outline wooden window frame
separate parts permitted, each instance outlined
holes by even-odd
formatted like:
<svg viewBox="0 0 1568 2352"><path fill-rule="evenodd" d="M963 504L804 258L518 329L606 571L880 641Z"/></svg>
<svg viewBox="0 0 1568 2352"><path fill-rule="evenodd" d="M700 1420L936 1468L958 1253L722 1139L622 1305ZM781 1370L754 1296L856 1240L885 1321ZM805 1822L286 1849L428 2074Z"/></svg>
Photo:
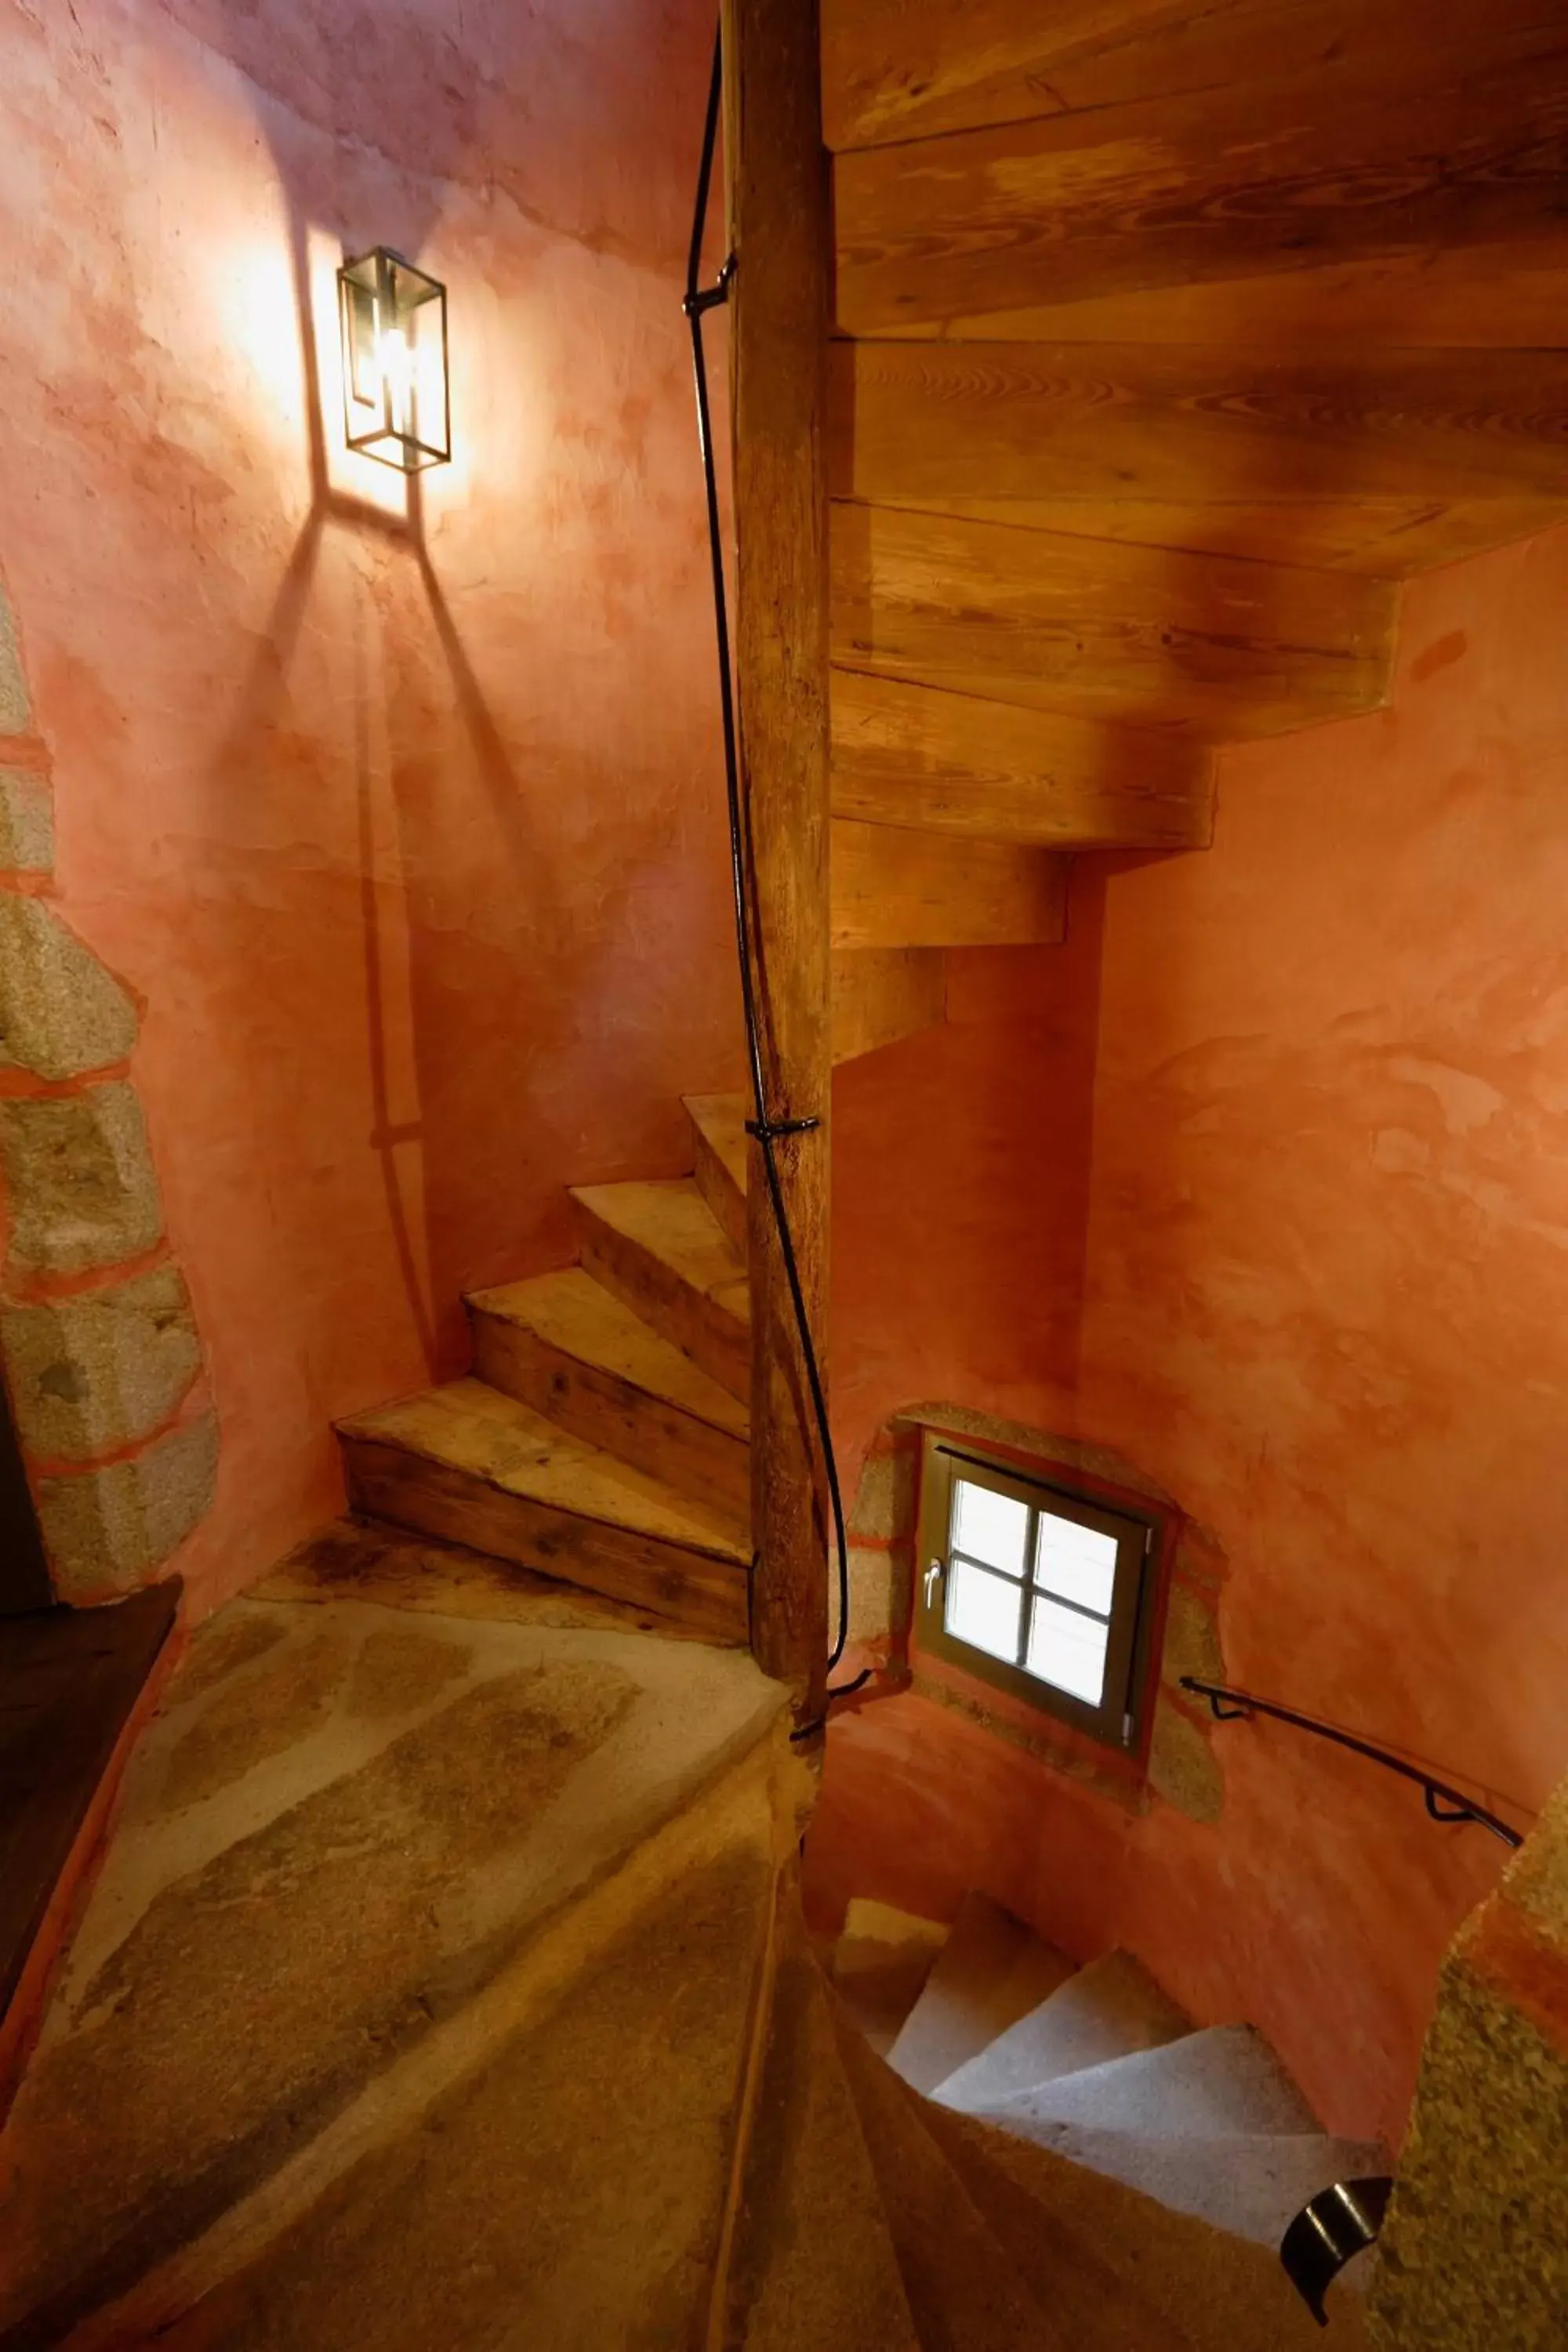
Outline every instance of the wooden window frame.
<svg viewBox="0 0 1568 2352"><path fill-rule="evenodd" d="M1167 1528L1165 1515L1131 1496L1079 1478L1067 1466L1027 1460L974 1440L928 1430L922 1449L914 1622L920 1649L1124 1755L1142 1752ZM1025 1571L1016 1581L1026 1596L1020 1612L1020 1659L1026 1652L1036 1585L1033 1573L1040 1510L1111 1537L1117 1548L1105 1675L1102 1700L1095 1706L1030 1674L1022 1664L1001 1660L948 1633L945 1619L950 1572L953 1482L959 1476L1023 1504L1030 1512Z"/></svg>

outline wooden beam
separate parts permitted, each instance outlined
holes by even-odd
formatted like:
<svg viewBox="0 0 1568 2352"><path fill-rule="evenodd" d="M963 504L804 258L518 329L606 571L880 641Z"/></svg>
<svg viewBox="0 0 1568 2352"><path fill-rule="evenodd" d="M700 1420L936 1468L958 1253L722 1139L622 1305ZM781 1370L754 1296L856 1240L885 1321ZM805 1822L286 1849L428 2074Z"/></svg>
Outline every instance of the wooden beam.
<svg viewBox="0 0 1568 2352"><path fill-rule="evenodd" d="M1212 741L1273 733L1380 707L1387 693L1399 591L1393 585L1352 575L1103 542L890 509L837 504L833 516L833 658L844 667L1082 718L1186 728Z"/></svg>
<svg viewBox="0 0 1568 2352"><path fill-rule="evenodd" d="M816 0L724 0L723 27L729 215L737 269L731 307L737 599L735 643L743 794L748 811L759 1002L763 1013L765 1066L776 1093L768 1111L821 1122L779 1147L784 1187L811 1326L826 1378L831 1064L828 921L827 550L824 436L831 245L828 169L821 137L819 26ZM752 1306L752 1647L763 1670L793 1684L803 1716L821 1713L828 1637L827 1546L824 1481L784 1266L755 1143L748 1184L749 1263Z"/></svg>
<svg viewBox="0 0 1568 2352"><path fill-rule="evenodd" d="M1113 727L836 668L832 677L832 798L834 816L1062 849L1203 847L1212 839L1215 765L1212 751L1183 736ZM836 825L834 879L836 919L840 881Z"/></svg>
<svg viewBox="0 0 1568 2352"><path fill-rule="evenodd" d="M973 838L958 841L939 833L836 818L832 826L832 941L835 949L1057 944L1065 937L1068 858L1039 847Z"/></svg>
<svg viewBox="0 0 1568 2352"><path fill-rule="evenodd" d="M834 346L828 485L834 497L888 502L970 500L1194 501L1316 498L1562 499L1568 490L1568 352L1367 350L1339 355L1244 347L891 341Z"/></svg>
<svg viewBox="0 0 1568 2352"><path fill-rule="evenodd" d="M1463 0L1054 0L1048 8L1016 0L922 0L918 11L902 0L824 0L824 117L834 151L900 142L1123 103L1131 99L1256 86L1324 72L1349 87L1366 70L1416 59L1426 70L1445 48L1472 62L1503 40L1551 27L1559 0L1501 0L1483 13Z"/></svg>
<svg viewBox="0 0 1568 2352"><path fill-rule="evenodd" d="M1561 231L1561 175L1544 163L1568 135L1568 22L1510 45L1504 62L1424 79L1421 51L1346 86L1330 68L1281 82L1160 98L840 157L837 173L838 320L857 337L904 326L1157 287L1298 270L1315 263Z"/></svg>
<svg viewBox="0 0 1568 2352"><path fill-rule="evenodd" d="M832 958L833 1061L838 1066L942 1023L945 1017L946 959L942 950L907 949L837 951Z"/></svg>

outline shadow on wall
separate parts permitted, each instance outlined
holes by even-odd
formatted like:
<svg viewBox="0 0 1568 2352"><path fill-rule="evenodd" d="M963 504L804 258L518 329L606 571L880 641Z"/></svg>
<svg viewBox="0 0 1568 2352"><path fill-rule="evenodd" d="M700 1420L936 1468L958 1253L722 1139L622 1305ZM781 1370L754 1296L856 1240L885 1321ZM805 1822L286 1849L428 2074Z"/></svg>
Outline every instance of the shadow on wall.
<svg viewBox="0 0 1568 2352"><path fill-rule="evenodd" d="M291 709L291 668L314 627L334 625L324 557L329 543L354 578L352 730L359 842L358 892L374 1153L408 1315L426 1375L447 1376L465 1362L464 1288L569 1255L563 1181L608 1172L592 1143L582 1165L584 1064L604 1064L605 1093L616 1096L671 983L661 976L637 1013L620 1003L629 971L691 929L648 898L682 844L668 840L670 810L625 787L660 751L657 728L599 764L616 804L541 819L545 797L576 757L575 733L604 734L601 714L572 705L565 672L554 708L498 709L437 562L449 490L349 456L342 445L331 273L342 255L384 242L465 283L455 297L457 478L474 465L474 416L463 411L464 320L505 299L479 236L499 235L487 215L573 245L586 269L606 258L669 275L672 347L679 226L668 194L597 159L639 149L624 130L647 105L627 46L690 79L689 139L698 139L707 12L669 5L637 46L617 40L614 5L550 42L531 15L464 27L464 49L422 9L331 12L278 0L174 0L175 21L238 68L275 166L286 212L292 317L303 379L310 499L213 765L214 782L310 760ZM655 395L599 421L591 411L601 388L589 363L574 429L586 517L640 515L633 490ZM604 661L644 623L628 579L666 552L582 529L561 557L563 603L591 593L604 604ZM481 659L493 680L501 614L515 614L521 670L546 668L554 605L542 557L524 595L498 576ZM537 519L506 514L500 486L482 546L462 538L463 603L502 530L525 537ZM485 195L444 268L448 201L458 182ZM576 844L595 819L587 919ZM590 286L578 281L579 332L599 343ZM611 1133L625 1100L605 1106Z"/></svg>

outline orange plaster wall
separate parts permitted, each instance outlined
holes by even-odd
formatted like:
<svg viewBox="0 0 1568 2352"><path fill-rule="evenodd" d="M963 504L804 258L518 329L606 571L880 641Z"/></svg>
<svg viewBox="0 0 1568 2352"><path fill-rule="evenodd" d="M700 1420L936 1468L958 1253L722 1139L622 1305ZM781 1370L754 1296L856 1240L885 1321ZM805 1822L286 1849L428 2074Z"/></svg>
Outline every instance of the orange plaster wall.
<svg viewBox="0 0 1568 2352"><path fill-rule="evenodd" d="M223 1427L218 1506L180 1558L199 1614L339 1505L331 1418L462 1367L461 1288L565 1260L564 1183L682 1166L679 1093L732 1082L735 1037L700 509L679 285L711 37L710 9L691 0L557 0L434 6L413 0L96 0L92 9L0 10L1 551L55 781L61 910L148 1008L133 1073L147 1108L173 1243L193 1288ZM395 475L342 452L331 286L340 250L384 240L425 261L450 284L456 457L408 506Z"/></svg>
<svg viewBox="0 0 1568 2352"><path fill-rule="evenodd" d="M1041 1424L1114 1450L1176 1496L1227 1565L1219 1613L1228 1670L1239 1681L1411 1751L1516 1809L1539 1808L1568 1760L1568 530L1413 583L1393 707L1368 719L1226 754L1214 851L1080 877L1077 909L1100 948L1092 1125L1068 1150L1087 1177L1080 1312L1067 1397L1059 1297L1033 1311ZM1159 1804L1139 1822L918 1699L871 1706L831 1735L820 1868L832 1886L949 1910L966 1883L986 1884L1082 1958L1119 1941L1139 1951L1201 2021L1246 2015L1270 2033L1331 2126L1399 2136L1445 1943L1497 1876L1503 1851L1481 1832L1428 1826L1418 1792L1280 1728L1219 1731L1227 1790L1220 1828L1202 1830ZM1019 1283L1003 1322L985 1309L903 1389L1006 1413L1022 1396ZM865 1203L839 1208L863 1257L840 1281L866 1325L837 1332L837 1376L854 1400L892 1349L872 1316L874 1224ZM975 1160L976 1206L997 1186L999 1235L1031 1200L1048 1211L1037 1139L1007 1171ZM848 1163L840 1131L839 1191L870 1194L872 1166ZM1084 998L1069 961L1047 1004ZM893 1330L921 1319L906 1279ZM939 1276L944 1299L970 1281L952 1262ZM986 1244L966 1253L996 1295Z"/></svg>

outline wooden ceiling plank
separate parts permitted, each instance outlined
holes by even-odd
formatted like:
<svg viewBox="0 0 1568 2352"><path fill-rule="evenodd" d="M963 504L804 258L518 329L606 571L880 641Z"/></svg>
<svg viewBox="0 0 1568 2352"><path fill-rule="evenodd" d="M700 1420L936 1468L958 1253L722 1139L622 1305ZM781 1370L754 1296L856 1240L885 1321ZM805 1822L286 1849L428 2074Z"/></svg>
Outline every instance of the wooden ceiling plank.
<svg viewBox="0 0 1568 2352"><path fill-rule="evenodd" d="M1215 761L1212 751L1182 736L1115 727L842 670L832 675L832 805L835 817L1058 849L1205 847L1212 840Z"/></svg>

